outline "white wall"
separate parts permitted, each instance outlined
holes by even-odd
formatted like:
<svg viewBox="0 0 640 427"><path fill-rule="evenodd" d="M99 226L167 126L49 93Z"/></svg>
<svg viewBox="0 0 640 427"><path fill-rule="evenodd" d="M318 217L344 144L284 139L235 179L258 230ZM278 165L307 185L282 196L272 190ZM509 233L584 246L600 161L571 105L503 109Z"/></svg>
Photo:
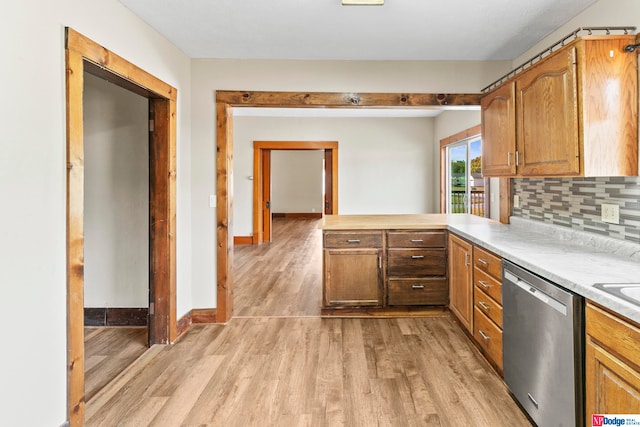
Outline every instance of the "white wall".
<svg viewBox="0 0 640 427"><path fill-rule="evenodd" d="M148 99L91 75L85 73L84 106L85 181L84 264L84 307L147 307L149 295L149 164Z"/></svg>
<svg viewBox="0 0 640 427"><path fill-rule="evenodd" d="M192 61L192 202L193 244L192 248L193 298L195 307L216 307L216 243L215 239L216 225L215 210L208 207L208 196L215 193L215 90L224 90L355 92L476 93L496 78L508 71L511 65L509 61L487 62L460 61L456 62L401 61L395 62L373 61L301 61L197 59ZM234 176L242 177L248 173L237 170L239 163L237 147L234 147ZM243 233L236 230L239 220L234 217L232 225L234 235ZM340 211L352 208L340 201ZM234 199L236 206L243 203L235 194Z"/></svg>
<svg viewBox="0 0 640 427"><path fill-rule="evenodd" d="M324 150L273 150L271 154L271 212L276 213L323 213L323 176Z"/></svg>
<svg viewBox="0 0 640 427"><path fill-rule="evenodd" d="M131 13L116 0L59 0L54 2L42 0L4 2L0 16L0 36L3 41L3 65L0 69L0 79L5 83L0 113L2 120L2 138L0 142L0 193L3 199L0 214L0 282L3 296L0 300L0 323L4 325L3 342L12 349L3 353L3 362L0 368L0 426L59 426L66 420L67 372L66 277L65 268L66 234L65 82L64 27L69 26L155 75L178 89L178 189L177 235L178 281L178 309L183 312L190 304L190 189L189 185L190 153L190 59Z"/></svg>
<svg viewBox="0 0 640 427"><path fill-rule="evenodd" d="M580 14L542 40L513 61L512 66L515 67L521 64L580 27L625 26L634 26L640 29L640 2L636 0L600 0Z"/></svg>
<svg viewBox="0 0 640 427"><path fill-rule="evenodd" d="M245 178L253 174L253 140L338 141L338 208L340 214L415 213L434 212L433 184L431 171L434 167L432 155L433 137L432 118L333 118L266 117L234 117L234 235L252 235L252 201L253 183Z"/></svg>

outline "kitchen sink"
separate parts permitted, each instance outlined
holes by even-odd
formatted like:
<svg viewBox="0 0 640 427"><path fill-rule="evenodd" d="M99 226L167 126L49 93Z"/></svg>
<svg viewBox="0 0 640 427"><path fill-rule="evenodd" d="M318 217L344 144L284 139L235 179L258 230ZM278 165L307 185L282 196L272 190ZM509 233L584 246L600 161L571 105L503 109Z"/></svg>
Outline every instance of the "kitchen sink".
<svg viewBox="0 0 640 427"><path fill-rule="evenodd" d="M608 293L628 301L637 305L640 305L640 283L596 283L594 286L599 289L603 290Z"/></svg>

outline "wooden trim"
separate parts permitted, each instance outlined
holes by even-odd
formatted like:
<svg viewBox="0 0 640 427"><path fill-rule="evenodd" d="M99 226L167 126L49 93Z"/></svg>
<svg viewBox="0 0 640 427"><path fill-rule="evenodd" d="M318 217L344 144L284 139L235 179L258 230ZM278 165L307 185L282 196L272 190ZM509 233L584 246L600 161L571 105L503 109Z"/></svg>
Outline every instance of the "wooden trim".
<svg viewBox="0 0 640 427"><path fill-rule="evenodd" d="M253 243L253 236L234 236L234 245L254 244Z"/></svg>
<svg viewBox="0 0 640 427"><path fill-rule="evenodd" d="M390 93L384 94L360 93L267 92L245 91L216 91L216 119L217 131L216 146L218 151L217 162L227 158L233 147L233 138L228 128L232 118L231 107L250 107L329 108L333 107L356 108L372 106L384 108L442 106L480 105L482 94L414 94ZM217 292L218 298L217 317L218 321L225 321L231 318L232 311L228 305L227 298L232 299L231 292L232 287L231 272L232 264L228 262L230 244L225 243L233 234L229 229L232 217L231 205L229 195L233 194L233 189L228 177L233 171L231 162L228 169L217 167L216 190L218 203L217 216L218 220L217 271ZM334 214L338 214L337 194L334 194ZM333 150L333 154L337 165L337 150ZM337 168L334 172L337 184ZM219 303L224 299L224 307Z"/></svg>
<svg viewBox="0 0 640 427"><path fill-rule="evenodd" d="M67 239L66 243L68 359L68 392L67 399L69 423L71 427L80 426L84 424L84 272L83 250L84 191L83 90L83 78L85 71L94 74L151 99L150 108L154 113L155 131L150 133L150 165L156 172L150 174L150 223L165 222L157 228L150 226L150 289L155 292L154 309L156 314L154 319L150 319L150 344L173 341L178 337L175 312L176 262L175 236L176 230L175 216L176 196L175 192L176 108L177 90L155 77L70 28L66 28L65 58L66 62L66 123L67 155Z"/></svg>
<svg viewBox="0 0 640 427"><path fill-rule="evenodd" d="M186 314L177 321L177 333L178 337L180 337L187 331L188 331L191 326L192 322L191 316L191 312L189 312Z"/></svg>
<svg viewBox="0 0 640 427"><path fill-rule="evenodd" d="M440 140L440 147L442 147L457 142L474 137L481 135L481 125L477 125Z"/></svg>
<svg viewBox="0 0 640 427"><path fill-rule="evenodd" d="M510 217L512 213L512 189L511 184L512 182L510 178L499 178L499 202L500 210L499 221L504 224L508 224L510 221Z"/></svg>
<svg viewBox="0 0 640 427"><path fill-rule="evenodd" d="M177 101L177 90L171 86L123 58L91 40L83 35L70 28L66 28L66 49L80 54L83 59L90 61L95 64L105 72L102 77L115 75L127 80L134 85L152 92L161 98ZM89 67L87 71L95 70L95 67Z"/></svg>
<svg viewBox="0 0 640 427"><path fill-rule="evenodd" d="M84 309L84 326L148 326L148 307L138 308L117 308L93 307Z"/></svg>
<svg viewBox="0 0 640 427"><path fill-rule="evenodd" d="M177 321L177 333L178 337L182 336L184 333L190 329L191 325L196 324L208 324L217 322L217 308L212 308L210 309L193 309L191 310Z"/></svg>
<svg viewBox="0 0 640 427"><path fill-rule="evenodd" d="M216 307L212 309L192 309L191 314L192 324L203 324L216 323L217 319L217 312Z"/></svg>
<svg viewBox="0 0 640 427"><path fill-rule="evenodd" d="M254 149L287 150L315 150L338 149L338 141L254 141L253 143Z"/></svg>
<svg viewBox="0 0 640 427"><path fill-rule="evenodd" d="M67 416L71 427L83 426L84 420L84 369L84 260L83 256L84 248L83 232L84 212L84 182L83 107L83 55L66 49L66 82L67 188L66 243L67 307Z"/></svg>
<svg viewBox="0 0 640 427"><path fill-rule="evenodd" d="M216 110L217 130L216 141L217 152L216 159L217 231L217 321L223 323L231 318L233 311L233 298L232 294L233 284L232 276L233 256L233 224L232 219L233 207L232 203L233 187L233 181L229 178L233 171L232 155L233 151L233 122L231 105L224 103L216 103Z"/></svg>
<svg viewBox="0 0 640 427"><path fill-rule="evenodd" d="M441 139L439 143L440 147L440 212L445 214L446 210L446 146L460 141L481 135L481 125L477 125L445 138ZM485 216L488 217L489 211L485 205ZM485 204L486 206L486 199Z"/></svg>
<svg viewBox="0 0 640 427"><path fill-rule="evenodd" d="M311 212L307 213L273 213L272 216L275 217L290 219L321 219L324 215L320 212Z"/></svg>

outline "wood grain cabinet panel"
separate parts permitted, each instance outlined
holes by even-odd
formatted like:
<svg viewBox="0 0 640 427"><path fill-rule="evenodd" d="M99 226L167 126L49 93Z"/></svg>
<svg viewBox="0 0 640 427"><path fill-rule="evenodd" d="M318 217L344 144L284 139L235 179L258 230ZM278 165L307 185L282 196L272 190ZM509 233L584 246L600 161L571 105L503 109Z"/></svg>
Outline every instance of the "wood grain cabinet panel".
<svg viewBox="0 0 640 427"><path fill-rule="evenodd" d="M382 294L381 266L382 260L382 250L375 248L367 249L324 249L324 303L325 307L340 306L346 307L369 306L382 306Z"/></svg>
<svg viewBox="0 0 640 427"><path fill-rule="evenodd" d="M483 133L483 175L490 176L633 176L638 174L638 85L637 55L625 52L623 47L635 41L635 35L618 36L587 36L578 38L550 54L483 97L481 104ZM513 149L512 136L515 127L515 153L511 154Z"/></svg>
<svg viewBox="0 0 640 427"><path fill-rule="evenodd" d="M502 372L503 366L503 334L501 329L492 321L476 306L474 309L474 331L473 335L475 340L488 358L498 367L500 372Z"/></svg>
<svg viewBox="0 0 640 427"><path fill-rule="evenodd" d="M391 306L406 305L446 305L448 300L448 290L446 277L436 277L432 278L410 279L404 279L396 278L388 280L388 304Z"/></svg>
<svg viewBox="0 0 640 427"><path fill-rule="evenodd" d="M585 361L586 419L591 420L592 414L640 414L640 325L613 314L588 302L585 315L586 323Z"/></svg>
<svg viewBox="0 0 640 427"><path fill-rule="evenodd" d="M324 231L323 236L324 250L323 267L323 307L337 307L382 306L384 301L383 284L383 232L374 230L370 231Z"/></svg>
<svg viewBox="0 0 640 427"><path fill-rule="evenodd" d="M482 172L484 176L512 176L516 174L516 164L515 160L516 144L515 101L515 85L513 81L501 86L482 98L481 105L482 139Z"/></svg>
<svg viewBox="0 0 640 427"><path fill-rule="evenodd" d="M443 247L442 249L389 249L387 254L388 272L388 277L413 277L436 276L446 276L446 251Z"/></svg>
<svg viewBox="0 0 640 427"><path fill-rule="evenodd" d="M433 231L392 231L387 231L386 239L387 243L387 302L389 306L438 305L446 305L448 300L447 263L446 232L441 230Z"/></svg>
<svg viewBox="0 0 640 427"><path fill-rule="evenodd" d="M472 263L473 251L473 247L471 243L452 234L449 234L448 245L448 250L449 262L448 266L449 278L449 308L453 312L464 327L471 333L473 333L473 268Z"/></svg>

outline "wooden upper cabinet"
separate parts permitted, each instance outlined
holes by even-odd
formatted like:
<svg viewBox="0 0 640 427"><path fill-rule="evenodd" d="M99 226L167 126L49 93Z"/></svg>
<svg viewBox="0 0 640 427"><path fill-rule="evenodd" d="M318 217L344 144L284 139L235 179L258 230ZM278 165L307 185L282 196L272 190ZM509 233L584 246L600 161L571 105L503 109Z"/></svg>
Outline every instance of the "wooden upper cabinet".
<svg viewBox="0 0 640 427"><path fill-rule="evenodd" d="M547 175L563 175L572 176L580 174L580 152L578 122L576 55L576 48L571 48L555 55L529 70L516 79L517 117L516 125L517 133L517 158L518 172L522 175L532 176Z"/></svg>
<svg viewBox="0 0 640 427"><path fill-rule="evenodd" d="M635 42L635 35L618 36L585 36L572 41L514 77L482 98L483 153L483 175L490 176L638 176L638 81L637 54L624 52L625 46ZM515 131L515 143L512 142L512 124Z"/></svg>
<svg viewBox="0 0 640 427"><path fill-rule="evenodd" d="M484 176L510 176L515 175L516 171L515 157L516 145L515 116L515 84L511 82L496 89L484 97L481 102L482 124L482 172Z"/></svg>

